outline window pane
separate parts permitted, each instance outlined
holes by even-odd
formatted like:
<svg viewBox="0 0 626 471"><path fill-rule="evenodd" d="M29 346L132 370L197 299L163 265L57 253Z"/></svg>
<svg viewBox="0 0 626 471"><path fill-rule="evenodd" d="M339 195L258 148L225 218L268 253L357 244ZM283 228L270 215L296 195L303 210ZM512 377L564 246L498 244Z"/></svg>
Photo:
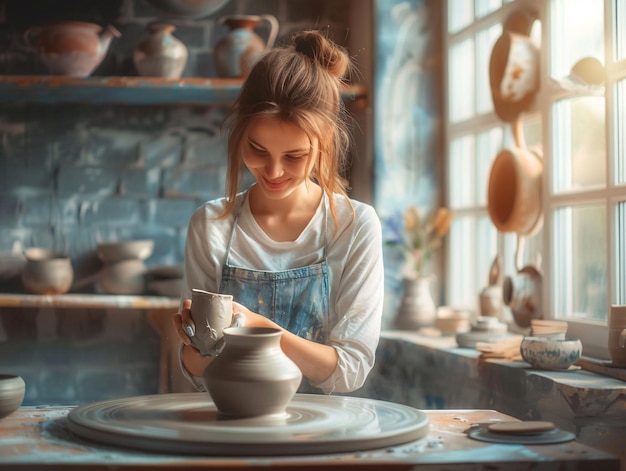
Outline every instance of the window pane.
<svg viewBox="0 0 626 471"><path fill-rule="evenodd" d="M558 78L567 76L574 64L584 57L595 57L604 63L604 0L558 0L554 2L553 25L551 37L553 42L552 67L551 72L553 76Z"/></svg>
<svg viewBox="0 0 626 471"><path fill-rule="evenodd" d="M480 114L493 110L493 103L490 90L489 71L489 63L491 55L491 51L496 41L500 36L502 31L502 25L499 23L490 28L479 32L476 36L476 69L477 73L476 108L476 112Z"/></svg>
<svg viewBox="0 0 626 471"><path fill-rule="evenodd" d="M626 22L622 20L626 17L626 0L616 0L616 14L614 24L616 36L615 59L620 60L626 59Z"/></svg>
<svg viewBox="0 0 626 471"><path fill-rule="evenodd" d="M626 184L626 99L626 79L616 84L616 101L615 112L614 131L616 138L615 167L616 171L615 180L616 184Z"/></svg>
<svg viewBox="0 0 626 471"><path fill-rule="evenodd" d="M500 8L502 3L501 0L476 0L476 17L479 18L485 16L494 11Z"/></svg>
<svg viewBox="0 0 626 471"><path fill-rule="evenodd" d="M487 190L491 167L495 158L502 148L503 136L502 128L498 127L477 136L476 159L476 194L475 198L478 206L487 207Z"/></svg>
<svg viewBox="0 0 626 471"><path fill-rule="evenodd" d="M554 249L553 273L554 297L552 314L556 317L575 317L607 321L607 258L606 208L602 206L585 206L559 209L554 214L554 237L552 245Z"/></svg>
<svg viewBox="0 0 626 471"><path fill-rule="evenodd" d="M448 111L451 122L458 122L472 117L474 113L474 101L475 89L474 82L475 78L474 67L474 43L472 39L469 39L450 47L448 68L449 72L448 78L449 88L449 107Z"/></svg>
<svg viewBox="0 0 626 471"><path fill-rule="evenodd" d="M447 272L450 279L450 286L454 287L447 292L447 303L454 306L475 306L477 302L477 293L474 280L475 278L475 260L474 256L475 252L475 220L471 217L456 216L452 222L449 235L450 251L450 255Z"/></svg>
<svg viewBox="0 0 626 471"><path fill-rule="evenodd" d="M554 107L553 123L553 187L555 192L581 189L606 185L605 104L603 97L578 97L557 102Z"/></svg>
<svg viewBox="0 0 626 471"><path fill-rule="evenodd" d="M617 205L616 230L616 244L617 284L616 294L614 297L614 303L619 304L626 304L626 203L624 202Z"/></svg>
<svg viewBox="0 0 626 471"><path fill-rule="evenodd" d="M474 202L474 136L470 135L453 141L450 148L449 165L449 203L452 209L473 206Z"/></svg>
<svg viewBox="0 0 626 471"><path fill-rule="evenodd" d="M474 293L478 293L489 284L489 274L491 266L498 252L497 240L498 234L489 217L486 216L478 219L477 224L477 245L476 274L474 278L477 280Z"/></svg>
<svg viewBox="0 0 626 471"><path fill-rule="evenodd" d="M474 9L473 0L448 0L448 29L450 33L454 33L471 24L474 19Z"/></svg>

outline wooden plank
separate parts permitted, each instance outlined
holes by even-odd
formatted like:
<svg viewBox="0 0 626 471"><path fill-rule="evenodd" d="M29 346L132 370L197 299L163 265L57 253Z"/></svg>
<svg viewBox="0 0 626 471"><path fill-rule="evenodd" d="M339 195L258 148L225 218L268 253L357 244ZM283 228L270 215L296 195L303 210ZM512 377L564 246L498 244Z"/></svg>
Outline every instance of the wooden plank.
<svg viewBox="0 0 626 471"><path fill-rule="evenodd" d="M139 309L162 310L171 310L173 314L179 305L179 299L155 296L116 295L96 294L73 294L51 295L11 294L0 294L0 307L42 307L65 308L120 309Z"/></svg>
<svg viewBox="0 0 626 471"><path fill-rule="evenodd" d="M61 76L6 76L0 76L0 103L9 104L109 104L132 105L191 105L204 106L210 104L228 104L235 100L243 83L240 79L192 78L170 79L146 77L100 77L76 78ZM365 96L365 88L361 85L345 86L343 94L344 99L359 100Z"/></svg>
<svg viewBox="0 0 626 471"><path fill-rule="evenodd" d="M583 369L589 371L614 378L622 381L626 381L626 368L622 368L610 366L610 362L601 361L585 357L582 357L574 363Z"/></svg>

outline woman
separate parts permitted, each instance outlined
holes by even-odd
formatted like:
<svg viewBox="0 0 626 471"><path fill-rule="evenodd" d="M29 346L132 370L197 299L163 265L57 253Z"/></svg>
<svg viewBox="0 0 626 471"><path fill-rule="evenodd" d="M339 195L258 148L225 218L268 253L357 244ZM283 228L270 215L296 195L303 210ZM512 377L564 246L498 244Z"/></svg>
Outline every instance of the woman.
<svg viewBox="0 0 626 471"><path fill-rule="evenodd" d="M340 91L342 80L351 65L347 54L318 32L308 31L294 36L291 46L271 50L258 61L249 74L226 122L229 131L227 197L206 203L193 214L188 229L185 258L185 289L181 312L175 315L174 324L182 341L181 366L187 377L197 384L189 375L199 377L210 360L202 357L189 343L195 329L190 314L192 288L234 295L233 312L243 316L245 326L275 327L282 329L281 348L298 366L309 383L324 393L349 392L361 387L373 365L380 332L383 297L382 243L380 222L371 206L349 199L341 172L349 146L349 138ZM244 192L238 192L244 166L252 175L256 182ZM303 383L300 391L308 390Z"/></svg>

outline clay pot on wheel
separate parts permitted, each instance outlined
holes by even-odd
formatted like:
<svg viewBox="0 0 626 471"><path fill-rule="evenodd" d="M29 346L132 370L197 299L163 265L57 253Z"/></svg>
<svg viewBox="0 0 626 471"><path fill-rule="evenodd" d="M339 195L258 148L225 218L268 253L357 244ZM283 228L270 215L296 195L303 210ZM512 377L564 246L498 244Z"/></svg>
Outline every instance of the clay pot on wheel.
<svg viewBox="0 0 626 471"><path fill-rule="evenodd" d="M51 74L75 77L88 77L100 64L104 58L113 37L120 37L121 33L110 24L104 28L96 24L76 21L61 21L41 27L31 27L24 33L24 38L28 46L36 50L40 58ZM31 47L31 36L36 38L35 48Z"/></svg>
<svg viewBox="0 0 626 471"><path fill-rule="evenodd" d="M230 327L223 330L225 338L225 345L222 353L213 360L205 370L203 377L206 386L220 414L226 418L237 418L285 414L287 406L299 387L302 377L300 369L283 352L280 346L281 330L272 328L250 327Z"/></svg>
<svg viewBox="0 0 626 471"><path fill-rule="evenodd" d="M34 247L25 250L24 253L26 260L22 274L22 282L26 290L34 294L53 295L66 293L70 289L74 277L74 273L70 258L64 254L47 249Z"/></svg>

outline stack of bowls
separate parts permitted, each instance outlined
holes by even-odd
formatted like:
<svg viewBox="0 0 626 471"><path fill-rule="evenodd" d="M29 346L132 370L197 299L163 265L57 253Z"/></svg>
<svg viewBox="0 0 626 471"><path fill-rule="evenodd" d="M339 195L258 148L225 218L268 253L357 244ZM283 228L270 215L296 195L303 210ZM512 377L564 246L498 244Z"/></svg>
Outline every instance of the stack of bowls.
<svg viewBox="0 0 626 471"><path fill-rule="evenodd" d="M542 337L554 339L563 339L565 338L568 326L567 322L563 321L547 320L531 320L531 330L530 335L534 337Z"/></svg>
<svg viewBox="0 0 626 471"><path fill-rule="evenodd" d="M103 291L109 294L134 295L144 293L146 284L145 275L147 271L144 261L152 254L154 247L154 240L137 240L114 242L104 242L97 245L97 253L104 266L100 273L100 284Z"/></svg>

